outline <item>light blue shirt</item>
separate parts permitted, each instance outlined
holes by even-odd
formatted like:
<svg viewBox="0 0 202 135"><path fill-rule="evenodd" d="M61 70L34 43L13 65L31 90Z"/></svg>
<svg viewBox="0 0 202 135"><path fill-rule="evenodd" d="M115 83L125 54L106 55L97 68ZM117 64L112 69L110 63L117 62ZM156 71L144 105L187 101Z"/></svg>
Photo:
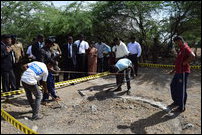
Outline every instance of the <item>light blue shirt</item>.
<svg viewBox="0 0 202 135"><path fill-rule="evenodd" d="M131 53L129 54L137 54L137 57L140 57L142 51L141 47L139 43L135 41L134 43L130 42L131 43L128 43L127 47L129 52Z"/></svg>
<svg viewBox="0 0 202 135"><path fill-rule="evenodd" d="M122 59L121 59L114 65L120 70L118 71L122 71L126 69L131 66L132 66L132 64L131 60L127 59L128 58L124 58Z"/></svg>

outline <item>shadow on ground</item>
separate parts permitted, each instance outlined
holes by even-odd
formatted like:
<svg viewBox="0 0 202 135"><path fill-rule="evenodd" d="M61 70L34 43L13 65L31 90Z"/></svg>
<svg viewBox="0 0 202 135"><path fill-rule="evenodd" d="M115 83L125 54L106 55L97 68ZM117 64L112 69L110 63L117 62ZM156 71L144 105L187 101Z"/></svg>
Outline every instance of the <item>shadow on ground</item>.
<svg viewBox="0 0 202 135"><path fill-rule="evenodd" d="M145 134L147 133L145 129L147 127L153 126L158 124L161 123L165 122L172 119L176 118L180 113L176 113L174 116L170 117L166 116L167 114L167 112L166 112L162 110L163 111L160 111L144 119L141 119L132 123L129 125L118 125L117 128L120 129L128 129L128 128L130 129L132 133L139 134Z"/></svg>

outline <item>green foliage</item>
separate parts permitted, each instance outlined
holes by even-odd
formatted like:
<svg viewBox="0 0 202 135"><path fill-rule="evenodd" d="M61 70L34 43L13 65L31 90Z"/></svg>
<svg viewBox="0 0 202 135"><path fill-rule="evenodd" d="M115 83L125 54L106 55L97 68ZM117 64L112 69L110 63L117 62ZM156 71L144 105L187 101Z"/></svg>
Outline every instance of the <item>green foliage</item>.
<svg viewBox="0 0 202 135"><path fill-rule="evenodd" d="M119 37L127 43L131 35L136 36L140 42L142 44L146 47L152 46L154 37L158 37L163 45L170 42L175 35L182 35L188 43L200 42L201 38L201 1L125 1L99 1L86 7L84 6L86 2L78 1L66 6L64 11L51 5L48 5L40 1L1 1L1 34L7 33L18 35L27 44L39 33L48 36L52 35L59 36L63 35L63 37L69 34L76 36L81 33L85 34L87 36L87 40L95 40L100 37L109 44L115 37ZM167 16L165 18L161 17L162 14Z"/></svg>

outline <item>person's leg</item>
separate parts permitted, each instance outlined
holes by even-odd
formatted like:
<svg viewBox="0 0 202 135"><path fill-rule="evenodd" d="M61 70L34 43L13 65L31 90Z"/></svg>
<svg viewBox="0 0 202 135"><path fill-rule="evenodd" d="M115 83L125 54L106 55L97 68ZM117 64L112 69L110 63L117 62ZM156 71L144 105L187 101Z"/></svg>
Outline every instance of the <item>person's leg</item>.
<svg viewBox="0 0 202 135"><path fill-rule="evenodd" d="M79 53L77 56L77 60L78 64L77 62L77 68L78 72L83 72L82 71L82 57ZM78 78L82 76L82 75L83 74L79 73L77 75Z"/></svg>
<svg viewBox="0 0 202 135"><path fill-rule="evenodd" d="M178 111L182 111L181 112L185 110L185 106L187 98L186 86L187 84L188 73L184 73L180 74L180 78L179 76L177 87L178 87L177 92L177 103L179 106Z"/></svg>
<svg viewBox="0 0 202 135"><path fill-rule="evenodd" d="M120 71L122 72L118 72L118 74L116 76L116 82L118 89L117 87L117 91L121 91L121 87L123 83L124 77L124 71Z"/></svg>
<svg viewBox="0 0 202 135"><path fill-rule="evenodd" d="M14 73L12 69L9 73L9 80L11 87L12 91L15 90L16 90L16 78Z"/></svg>
<svg viewBox="0 0 202 135"><path fill-rule="evenodd" d="M133 61L135 74L137 77L138 71L138 60L137 55L134 55L134 63Z"/></svg>
<svg viewBox="0 0 202 135"><path fill-rule="evenodd" d="M173 104L177 105L177 100L176 102L177 98L176 90L177 88L177 83L179 76L178 74L175 74L172 80L170 85L171 91L171 95L173 102Z"/></svg>
<svg viewBox="0 0 202 135"><path fill-rule="evenodd" d="M39 118L39 111L40 107L41 99L42 96L40 95L42 95L40 90L38 86L39 85L34 85L33 91L32 91L36 99L35 100L34 108L33 113L33 119L37 118L38 116Z"/></svg>
<svg viewBox="0 0 202 135"><path fill-rule="evenodd" d="M125 76L126 78L127 86L128 92L131 88L130 81L131 72L131 68L130 68L126 69L125 73L126 72Z"/></svg>
<svg viewBox="0 0 202 135"><path fill-rule="evenodd" d="M48 91L51 95L54 99L55 98L58 96L56 96L55 87L54 77L50 71L47 79L47 87Z"/></svg>
<svg viewBox="0 0 202 135"><path fill-rule="evenodd" d="M104 71L103 67L104 69L104 58L101 58L101 66L100 64L101 68L100 72L103 72Z"/></svg>
<svg viewBox="0 0 202 135"><path fill-rule="evenodd" d="M33 89L33 86L27 84L23 82L22 83L23 87L24 87L27 99L31 107L33 112L34 112L35 105L33 104L35 104L32 96L32 90L30 89Z"/></svg>
<svg viewBox="0 0 202 135"><path fill-rule="evenodd" d="M9 92L10 91L9 84L9 72L1 72L2 76L2 84L3 92Z"/></svg>

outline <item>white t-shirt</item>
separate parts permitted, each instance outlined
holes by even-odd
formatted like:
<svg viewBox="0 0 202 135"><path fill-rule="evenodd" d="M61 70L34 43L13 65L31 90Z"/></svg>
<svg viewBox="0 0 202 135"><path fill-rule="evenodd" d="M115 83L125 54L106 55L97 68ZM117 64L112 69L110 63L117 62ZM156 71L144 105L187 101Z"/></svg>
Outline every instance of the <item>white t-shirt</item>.
<svg viewBox="0 0 202 135"><path fill-rule="evenodd" d="M43 81L47 81L48 74L48 70L45 64L41 62L33 61L35 62L32 62L28 64L28 68L23 74L21 78L21 81L27 84L32 85L36 85L39 80L40 82L41 78Z"/></svg>
<svg viewBox="0 0 202 135"><path fill-rule="evenodd" d="M86 50L90 47L89 46L88 42L84 41L85 40L81 41L81 44L80 41L81 40L78 40L73 43L76 44L78 48L79 44L80 44L79 50L78 54L79 52L79 54L86 53L85 50Z"/></svg>

